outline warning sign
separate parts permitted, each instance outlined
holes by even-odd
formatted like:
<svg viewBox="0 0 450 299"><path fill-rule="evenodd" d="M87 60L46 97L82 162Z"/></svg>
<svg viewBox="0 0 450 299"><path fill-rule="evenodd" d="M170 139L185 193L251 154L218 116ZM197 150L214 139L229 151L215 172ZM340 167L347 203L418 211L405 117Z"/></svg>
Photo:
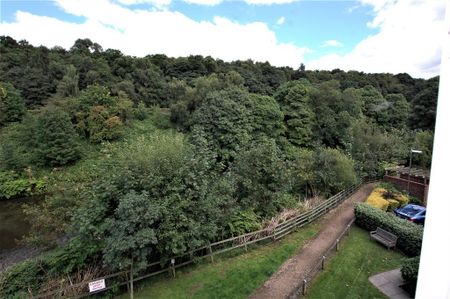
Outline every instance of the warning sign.
<svg viewBox="0 0 450 299"><path fill-rule="evenodd" d="M95 292L106 288L105 281L105 279L100 279L102 280L92 281L94 282L89 282L89 291L91 292Z"/></svg>

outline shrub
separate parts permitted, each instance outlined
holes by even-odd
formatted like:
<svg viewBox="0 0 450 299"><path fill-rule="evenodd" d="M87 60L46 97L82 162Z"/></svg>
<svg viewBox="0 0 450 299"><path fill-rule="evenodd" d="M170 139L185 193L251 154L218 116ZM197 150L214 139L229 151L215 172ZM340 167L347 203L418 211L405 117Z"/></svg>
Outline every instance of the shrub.
<svg viewBox="0 0 450 299"><path fill-rule="evenodd" d="M401 274L406 283L411 283L415 284L417 282L419 267L420 260L420 256L416 256L416 257L405 259L402 261Z"/></svg>
<svg viewBox="0 0 450 299"><path fill-rule="evenodd" d="M0 172L0 199L7 199L14 198L22 196L28 196L38 194L44 191L45 187L45 183L43 180L39 180L31 178L22 178L18 176L15 172L11 171L9 172Z"/></svg>
<svg viewBox="0 0 450 299"><path fill-rule="evenodd" d="M136 108L134 108L133 112L134 118L138 119L139 120L143 120L147 118L148 116L148 112L144 102L140 101Z"/></svg>
<svg viewBox="0 0 450 299"><path fill-rule="evenodd" d="M397 247L409 256L416 256L420 254L422 242L423 227L399 218L390 213L386 213L365 203L357 203L355 206L355 210L356 224L361 227L369 231L372 231L379 227L388 231L398 236Z"/></svg>
<svg viewBox="0 0 450 299"><path fill-rule="evenodd" d="M389 201L384 198L383 195L386 191L385 189L379 188L375 188L369 196L366 201L367 204L373 207L380 209L386 212L389 206Z"/></svg>
<svg viewBox="0 0 450 299"><path fill-rule="evenodd" d="M391 212L392 211L399 207L400 206L400 202L394 199L388 199L389 205L387 211Z"/></svg>
<svg viewBox="0 0 450 299"><path fill-rule="evenodd" d="M235 236L243 234L249 232L255 231L261 228L258 217L253 210L245 210L239 212L231 217L229 224L228 222L228 227L231 235Z"/></svg>
<svg viewBox="0 0 450 299"><path fill-rule="evenodd" d="M1 273L0 278L0 298L24 298L28 297L28 290L32 290L34 294L38 291L45 280L45 272L40 262L41 261L28 261L22 262Z"/></svg>
<svg viewBox="0 0 450 299"><path fill-rule="evenodd" d="M38 116L37 123L37 130L35 138L37 146L36 151L36 155L39 162L49 166L59 166L68 164L77 160L80 158L80 149L78 141L78 136L70 120L69 115L59 108L47 108Z"/></svg>

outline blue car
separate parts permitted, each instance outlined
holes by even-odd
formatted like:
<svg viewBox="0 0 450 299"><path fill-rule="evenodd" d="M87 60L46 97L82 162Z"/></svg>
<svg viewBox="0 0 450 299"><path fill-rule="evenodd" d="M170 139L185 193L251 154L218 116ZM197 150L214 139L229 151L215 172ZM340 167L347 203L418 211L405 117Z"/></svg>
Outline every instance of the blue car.
<svg viewBox="0 0 450 299"><path fill-rule="evenodd" d="M399 217L407 220L414 223L419 224L424 224L426 213L426 208L422 206L412 204L408 204L404 206L405 207L395 209L394 214Z"/></svg>

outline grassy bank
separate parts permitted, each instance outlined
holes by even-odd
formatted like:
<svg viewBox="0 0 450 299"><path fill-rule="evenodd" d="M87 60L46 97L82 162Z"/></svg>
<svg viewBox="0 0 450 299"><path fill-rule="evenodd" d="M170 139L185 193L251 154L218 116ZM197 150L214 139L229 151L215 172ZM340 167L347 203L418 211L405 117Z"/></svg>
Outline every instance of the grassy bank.
<svg viewBox="0 0 450 299"><path fill-rule="evenodd" d="M321 226L317 223L307 226L277 242L255 247L247 252L234 252L230 255L215 258L215 262L211 264L206 262L199 265L178 271L175 280L166 276L146 281L138 286L134 298L245 298L260 286L289 258L295 254L305 243L319 232ZM118 298L130 298L127 293Z"/></svg>
<svg viewBox="0 0 450 299"><path fill-rule="evenodd" d="M350 235L344 241L339 252L331 258L326 265L326 269L316 277L308 291L307 298L311 299L316 298L388 298L380 292L369 282L368 278L373 275L400 267L401 260L404 256L400 253L396 251L389 251L381 245L370 239L368 232L355 226L351 231Z"/></svg>

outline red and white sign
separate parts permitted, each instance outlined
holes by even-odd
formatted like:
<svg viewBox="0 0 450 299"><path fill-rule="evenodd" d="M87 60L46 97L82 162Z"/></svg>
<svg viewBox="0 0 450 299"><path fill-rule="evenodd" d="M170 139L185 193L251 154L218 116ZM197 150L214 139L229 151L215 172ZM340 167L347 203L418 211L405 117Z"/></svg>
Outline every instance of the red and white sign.
<svg viewBox="0 0 450 299"><path fill-rule="evenodd" d="M94 282L89 282L89 291L91 292L95 292L106 288L105 279L100 279L102 280L92 281Z"/></svg>

